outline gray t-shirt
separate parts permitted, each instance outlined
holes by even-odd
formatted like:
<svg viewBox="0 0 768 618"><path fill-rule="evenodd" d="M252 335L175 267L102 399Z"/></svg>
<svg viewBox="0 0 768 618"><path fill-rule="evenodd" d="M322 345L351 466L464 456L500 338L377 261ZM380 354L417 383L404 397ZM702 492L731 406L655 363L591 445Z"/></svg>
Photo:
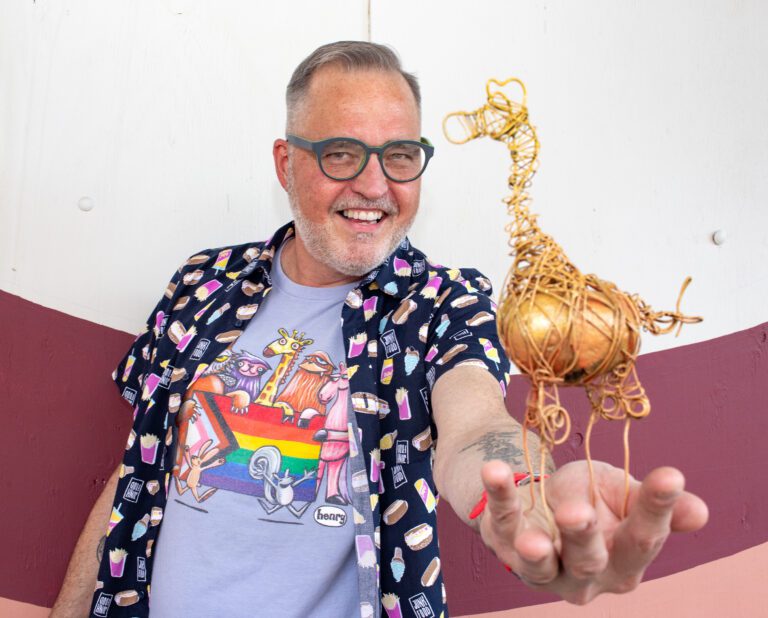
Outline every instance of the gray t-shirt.
<svg viewBox="0 0 768 618"><path fill-rule="evenodd" d="M163 618L205 616L360 617L349 458L359 456L356 424L350 405L339 309L353 285L317 289L295 284L282 271L278 254L272 273L273 288L242 336L195 380L178 417L179 446L162 530L158 540L151 585L150 613Z"/></svg>

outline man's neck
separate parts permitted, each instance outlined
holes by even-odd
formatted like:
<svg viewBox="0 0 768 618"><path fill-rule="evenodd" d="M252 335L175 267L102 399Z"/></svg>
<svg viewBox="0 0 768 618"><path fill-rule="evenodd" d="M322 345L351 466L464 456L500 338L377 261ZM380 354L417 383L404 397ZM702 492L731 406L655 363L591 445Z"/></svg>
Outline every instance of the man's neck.
<svg viewBox="0 0 768 618"><path fill-rule="evenodd" d="M334 287L359 281L359 277L344 275L320 263L308 253L299 239L294 238L287 241L283 246L280 256L280 264L285 275L292 281L300 285L315 287Z"/></svg>

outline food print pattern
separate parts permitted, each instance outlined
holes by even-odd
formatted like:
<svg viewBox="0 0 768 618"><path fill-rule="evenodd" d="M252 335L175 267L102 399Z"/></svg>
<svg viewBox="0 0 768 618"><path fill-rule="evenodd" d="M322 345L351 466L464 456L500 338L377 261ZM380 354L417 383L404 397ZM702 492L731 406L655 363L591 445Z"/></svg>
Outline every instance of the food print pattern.
<svg viewBox="0 0 768 618"><path fill-rule="evenodd" d="M485 368L495 376L504 392L510 368L498 341L490 282L476 270L451 269L432 263L405 239L394 253L349 293L341 310L350 390L366 469L353 473L351 489L368 488L370 507L355 524L360 586L373 581L378 591L361 591L361 617L380 616L384 610L386 618L447 616L437 539L436 509L438 498L432 476L433 444L437 436L430 415L430 389L443 373L460 364ZM176 420L186 389L236 340L271 290L270 268L276 249L295 232L288 223L267 242L206 251L192 256L175 272L154 312L113 375L124 399L133 407L134 423L127 442L91 610L94 616L148 616L151 590L152 550L158 535L172 477L178 439ZM380 603L370 603L366 598L380 598ZM373 538L364 532L373 528Z"/></svg>

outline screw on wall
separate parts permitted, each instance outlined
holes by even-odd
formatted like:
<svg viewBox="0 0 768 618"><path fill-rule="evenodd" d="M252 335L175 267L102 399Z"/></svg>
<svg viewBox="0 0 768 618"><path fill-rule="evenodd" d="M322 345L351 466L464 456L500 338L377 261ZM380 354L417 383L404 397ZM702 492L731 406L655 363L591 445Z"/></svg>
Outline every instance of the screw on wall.
<svg viewBox="0 0 768 618"><path fill-rule="evenodd" d="M718 246L722 246L726 242L727 238L726 234L724 230L717 230L711 234L711 238L713 243Z"/></svg>
<svg viewBox="0 0 768 618"><path fill-rule="evenodd" d="M78 203L78 207L81 211L85 212L89 212L94 208L95 204L93 199L87 196L84 196L79 199Z"/></svg>

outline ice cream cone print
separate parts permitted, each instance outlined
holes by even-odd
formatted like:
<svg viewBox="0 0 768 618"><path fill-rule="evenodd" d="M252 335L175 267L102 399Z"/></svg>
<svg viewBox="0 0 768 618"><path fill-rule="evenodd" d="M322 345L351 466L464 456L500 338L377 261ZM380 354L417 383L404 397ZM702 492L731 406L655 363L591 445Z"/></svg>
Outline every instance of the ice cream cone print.
<svg viewBox="0 0 768 618"><path fill-rule="evenodd" d="M416 367L419 361L420 357L419 352L411 346L407 346L405 353L404 363L406 376L410 376Z"/></svg>
<svg viewBox="0 0 768 618"><path fill-rule="evenodd" d="M432 345L425 356L425 361L430 362L435 358L438 353L438 348L436 345Z"/></svg>
<svg viewBox="0 0 768 618"><path fill-rule="evenodd" d="M359 356L363 351L366 347L367 339L367 334L364 332L360 332L349 338L349 346L348 357L353 358Z"/></svg>
<svg viewBox="0 0 768 618"><path fill-rule="evenodd" d="M146 532L148 528L150 520L150 515L146 513L142 519L136 522L132 531L131 540L135 541L143 536Z"/></svg>
<svg viewBox="0 0 768 618"><path fill-rule="evenodd" d="M396 394L396 400L398 404L399 416L400 420L411 420L411 412L409 402L408 390L403 387L397 389Z"/></svg>
<svg viewBox="0 0 768 618"><path fill-rule="evenodd" d="M435 332L438 337L442 337L450 324L450 320L446 314L442 314L439 325L436 327Z"/></svg>
<svg viewBox="0 0 768 618"><path fill-rule="evenodd" d="M394 551L394 555L390 563L390 567L394 578L396 582L400 582L404 574L405 570L405 562L402 555L402 549L399 547L395 547Z"/></svg>

